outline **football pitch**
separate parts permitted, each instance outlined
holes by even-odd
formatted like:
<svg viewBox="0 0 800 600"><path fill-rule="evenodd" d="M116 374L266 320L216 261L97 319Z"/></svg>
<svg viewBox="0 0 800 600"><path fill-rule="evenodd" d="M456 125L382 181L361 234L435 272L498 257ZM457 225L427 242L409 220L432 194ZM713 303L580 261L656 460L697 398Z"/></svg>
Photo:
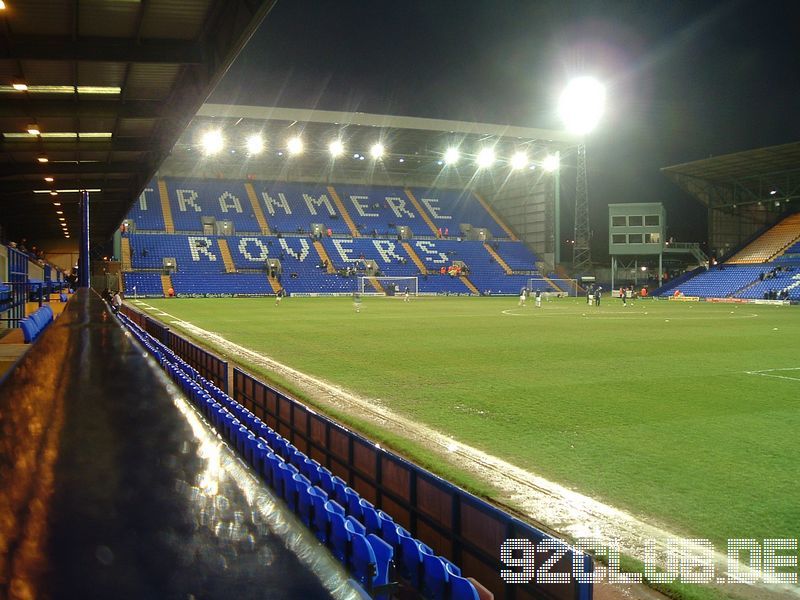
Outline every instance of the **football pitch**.
<svg viewBox="0 0 800 600"><path fill-rule="evenodd" d="M143 302L169 314L159 317L178 330L174 317L364 396L380 399L381 404L467 444L679 534L720 542L730 538L795 538L800 514L800 480L797 476L800 444L800 311L795 307L686 303L646 300L624 308L618 299L605 298L602 307L588 307L584 299L569 298L518 308L516 298L415 298L407 304L398 299L366 297L358 314L351 298L288 298L276 307L273 299L148 299Z"/></svg>

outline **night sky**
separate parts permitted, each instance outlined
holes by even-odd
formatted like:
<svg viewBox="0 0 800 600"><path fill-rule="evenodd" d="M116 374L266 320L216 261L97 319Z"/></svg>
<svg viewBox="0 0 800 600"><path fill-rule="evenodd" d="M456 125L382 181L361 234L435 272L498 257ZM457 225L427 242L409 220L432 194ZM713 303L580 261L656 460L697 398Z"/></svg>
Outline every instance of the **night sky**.
<svg viewBox="0 0 800 600"><path fill-rule="evenodd" d="M581 1L449 0L361 1L347 0L280 0L214 93L210 101L405 115L561 129L555 110L559 92L571 76L591 74L607 83L607 115L588 143L589 189L596 250L606 249L607 203L657 200L666 204L670 234L683 241L703 241L706 235L705 212L658 171L663 166L800 139L800 1L741 0L710 2L698 0Z"/></svg>

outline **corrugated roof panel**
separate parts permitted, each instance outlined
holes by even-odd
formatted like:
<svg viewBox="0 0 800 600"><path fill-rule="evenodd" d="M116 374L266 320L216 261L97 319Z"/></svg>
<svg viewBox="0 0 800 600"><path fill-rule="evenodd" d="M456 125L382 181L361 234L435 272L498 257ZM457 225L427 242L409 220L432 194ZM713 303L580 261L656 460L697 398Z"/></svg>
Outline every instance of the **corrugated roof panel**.
<svg viewBox="0 0 800 600"><path fill-rule="evenodd" d="M122 85L125 74L125 63L109 62L79 62L77 71L78 75L78 85L85 86L113 86L118 87Z"/></svg>
<svg viewBox="0 0 800 600"><path fill-rule="evenodd" d="M167 97L180 70L180 65L174 64L146 64L139 63L131 65L126 88L126 98L131 99L162 99Z"/></svg>
<svg viewBox="0 0 800 600"><path fill-rule="evenodd" d="M127 118L120 120L117 126L117 135L120 137L128 136L137 137L150 136L156 123L156 119L133 119Z"/></svg>
<svg viewBox="0 0 800 600"><path fill-rule="evenodd" d="M9 9L8 26L13 35L65 35L71 33L72 15L72 8L73 2L65 0L25 0L23 7L16 8L12 6Z"/></svg>
<svg viewBox="0 0 800 600"><path fill-rule="evenodd" d="M79 34L86 36L133 37L138 13L141 5L141 0L115 0L111 2L104 0L81 0L80 4L79 25Z"/></svg>
<svg viewBox="0 0 800 600"><path fill-rule="evenodd" d="M196 38L200 35L202 26L205 21L207 11L212 2L211 0L157 0L149 3L142 24L142 38L165 38L191 40Z"/></svg>
<svg viewBox="0 0 800 600"><path fill-rule="evenodd" d="M23 73L25 80L28 85L74 85L72 66L70 63L54 61L32 60L22 60L22 65Z"/></svg>

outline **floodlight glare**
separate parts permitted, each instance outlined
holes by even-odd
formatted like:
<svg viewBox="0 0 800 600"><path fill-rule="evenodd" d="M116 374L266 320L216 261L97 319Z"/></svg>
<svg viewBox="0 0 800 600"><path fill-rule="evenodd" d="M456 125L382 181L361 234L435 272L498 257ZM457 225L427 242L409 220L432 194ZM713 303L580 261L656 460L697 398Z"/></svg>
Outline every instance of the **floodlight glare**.
<svg viewBox="0 0 800 600"><path fill-rule="evenodd" d="M512 169L520 169L525 168L528 164L528 157L526 153L522 151L517 151L512 157L510 162Z"/></svg>
<svg viewBox="0 0 800 600"><path fill-rule="evenodd" d="M559 169L560 163L559 158L554 155L547 155L543 161L542 165L544 169L548 172L553 172Z"/></svg>
<svg viewBox="0 0 800 600"><path fill-rule="evenodd" d="M304 147L302 139L299 137L294 137L287 141L287 149L291 155L296 155L302 153Z"/></svg>
<svg viewBox="0 0 800 600"><path fill-rule="evenodd" d="M370 149L370 154L374 160L380 159L383 155L385 150L384 146L380 143L375 143Z"/></svg>
<svg viewBox="0 0 800 600"><path fill-rule="evenodd" d="M451 147L446 150L444 156L444 160L445 164L450 165L455 165L458 161L460 157L460 153L458 149L459 148Z"/></svg>
<svg viewBox="0 0 800 600"><path fill-rule="evenodd" d="M330 141L329 147L329 151L332 157L336 157L341 156L344 152L344 146L341 140L337 140Z"/></svg>
<svg viewBox="0 0 800 600"><path fill-rule="evenodd" d="M204 153L207 155L211 155L216 154L224 148L224 139L220 130L211 130L204 133L201 141Z"/></svg>
<svg viewBox="0 0 800 600"><path fill-rule="evenodd" d="M495 159L495 154L493 148L484 148L479 151L477 157L476 162L479 168L488 168L494 163Z"/></svg>
<svg viewBox="0 0 800 600"><path fill-rule="evenodd" d="M558 107L559 116L564 123L568 131L581 135L585 135L589 133L595 128L603 114L605 106L605 88L600 82L591 77L579 77L571 81L561 94Z"/></svg>
<svg viewBox="0 0 800 600"><path fill-rule="evenodd" d="M259 134L255 134L248 137L246 141L246 146L248 154L254 156L259 154L263 152L265 146L263 138Z"/></svg>

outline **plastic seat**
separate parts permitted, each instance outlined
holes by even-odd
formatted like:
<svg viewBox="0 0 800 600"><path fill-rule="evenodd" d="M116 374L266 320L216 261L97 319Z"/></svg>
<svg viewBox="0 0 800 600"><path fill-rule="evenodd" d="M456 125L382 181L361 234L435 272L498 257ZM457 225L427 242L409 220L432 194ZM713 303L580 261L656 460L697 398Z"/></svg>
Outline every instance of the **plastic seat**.
<svg viewBox="0 0 800 600"><path fill-rule="evenodd" d="M446 566L449 578L449 588L448 595L450 600L480 600L480 596L475 586L467 579L452 571L450 567L451 564Z"/></svg>
<svg viewBox="0 0 800 600"><path fill-rule="evenodd" d="M422 554L434 555L433 550L415 538L411 537L407 531L398 528L398 533L400 544L400 560L398 564L398 569L401 576L405 579L416 589L421 591L422 573Z"/></svg>
<svg viewBox="0 0 800 600"><path fill-rule="evenodd" d="M312 524L312 529L319 541L326 545L329 537L329 526L328 513L325 506L328 502L327 498L319 494L311 494L310 499L313 507Z"/></svg>
<svg viewBox="0 0 800 600"><path fill-rule="evenodd" d="M395 555L399 555L401 552L401 544L400 540L401 536L406 537L411 537L410 533L390 519L386 519L381 516L382 511L379 511L379 517L381 520L381 532L380 537L394 548Z"/></svg>
<svg viewBox="0 0 800 600"><path fill-rule="evenodd" d="M295 473L290 480L287 480L285 487L285 493L284 498L292 511L298 514L299 506L299 499L301 494L305 492L307 495L307 490L311 485L309 480L303 475L299 473Z"/></svg>
<svg viewBox="0 0 800 600"><path fill-rule="evenodd" d="M333 484L332 480L333 476L330 470L324 467L320 467L319 472L318 472L320 481L319 483L320 487L326 491L326 493L331 494L333 491Z"/></svg>
<svg viewBox="0 0 800 600"><path fill-rule="evenodd" d="M31 343L35 340L38 333L38 329L33 321L28 319L22 319L19 323L21 329L23 333L24 343Z"/></svg>
<svg viewBox="0 0 800 600"><path fill-rule="evenodd" d="M327 501L327 494L318 487L311 485L304 490L298 488L297 513L300 519L308 528L313 530L314 505L312 496L318 496Z"/></svg>
<svg viewBox="0 0 800 600"><path fill-rule="evenodd" d="M342 565L347 565L348 553L348 549L350 538L349 534L345 525L346 522L344 508L336 502L329 500L324 504L330 526L330 533L328 545L333 555Z"/></svg>
<svg viewBox="0 0 800 600"><path fill-rule="evenodd" d="M362 521L368 533L379 535L381 534L381 524L378 513L370 502L362 498L360 501L360 505L362 516Z"/></svg>
<svg viewBox="0 0 800 600"><path fill-rule="evenodd" d="M360 494L350 487L345 487L345 494L347 513L360 521L362 518L362 511L360 503L361 499Z"/></svg>
<svg viewBox="0 0 800 600"><path fill-rule="evenodd" d="M332 492L329 492L329 495L332 495L335 500L341 504L346 505L347 501L346 490L347 486L343 479L337 476L332 476Z"/></svg>
<svg viewBox="0 0 800 600"><path fill-rule="evenodd" d="M442 559L432 553L421 552L423 573L422 580L422 592L425 597L434 600L443 600L445 595L449 580L448 571L446 566Z"/></svg>

